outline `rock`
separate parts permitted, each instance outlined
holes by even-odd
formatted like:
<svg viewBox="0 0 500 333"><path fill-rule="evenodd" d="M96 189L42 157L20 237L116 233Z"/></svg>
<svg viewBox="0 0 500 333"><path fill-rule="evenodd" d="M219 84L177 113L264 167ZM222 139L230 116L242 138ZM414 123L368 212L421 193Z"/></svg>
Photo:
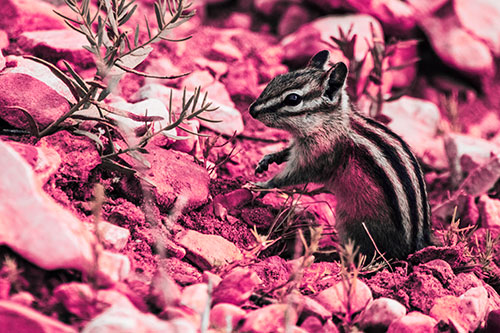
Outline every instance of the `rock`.
<svg viewBox="0 0 500 333"><path fill-rule="evenodd" d="M61 157L56 150L50 147L44 142L39 142L38 146L35 146L12 141L7 143L12 146L31 166L41 184L45 184L50 177L57 171L61 164Z"/></svg>
<svg viewBox="0 0 500 333"><path fill-rule="evenodd" d="M62 29L58 30L42 30L23 32L19 37L17 44L25 51L45 59L49 58L54 62L60 59L63 59L82 68L88 67L94 63L94 59L91 53L83 48L84 45L88 47L89 43L84 35L69 29Z"/></svg>
<svg viewBox="0 0 500 333"><path fill-rule="evenodd" d="M267 16L276 15L280 15L283 11L287 4L281 1L277 0L254 0L253 3L254 7L258 12Z"/></svg>
<svg viewBox="0 0 500 333"><path fill-rule="evenodd" d="M30 60L19 57L10 56L6 58L9 65L18 64L14 67L12 66L5 69L0 76L0 84L3 88L0 94L0 117L14 127L29 129L28 121L25 115L21 111L7 107L11 106L16 106L24 108L33 118L40 129L44 128L69 111L70 107L68 100L72 102L75 100L68 87L45 66Z"/></svg>
<svg viewBox="0 0 500 333"><path fill-rule="evenodd" d="M204 283L197 283L184 288L181 295L180 304L186 306L201 315L205 311L210 308L210 295L209 291L208 284Z"/></svg>
<svg viewBox="0 0 500 333"><path fill-rule="evenodd" d="M228 321L233 329L237 326L241 319L245 317L246 312L238 306L232 304L224 303L219 303L212 308L210 312L210 321L211 325L217 328L223 329L228 327Z"/></svg>
<svg viewBox="0 0 500 333"><path fill-rule="evenodd" d="M353 281L352 286L353 290L350 299L344 281L340 281L333 286L322 291L314 298L325 307L329 312L336 314L346 314L348 308L351 315L364 309L373 299L371 291L369 287L365 283L357 279Z"/></svg>
<svg viewBox="0 0 500 333"><path fill-rule="evenodd" d="M220 236L203 234L193 230L186 230L176 235L175 239L177 243L184 247L187 251L186 257L194 263L200 268L209 270L215 267L225 266L226 265L237 260L241 260L243 257L239 249L232 243Z"/></svg>
<svg viewBox="0 0 500 333"><path fill-rule="evenodd" d="M63 304L67 311L75 315L79 318L86 319L90 319L96 314L96 310L94 304L97 300L97 291L93 291L90 285L76 282L72 282L59 285L54 289L53 294L54 298L59 302Z"/></svg>
<svg viewBox="0 0 500 333"><path fill-rule="evenodd" d="M212 288L216 288L220 283L222 280L223 279L219 276L209 271L204 271L202 275L202 281L205 283L211 283L212 287Z"/></svg>
<svg viewBox="0 0 500 333"><path fill-rule="evenodd" d="M420 333L433 332L438 322L433 318L419 312L412 312L392 322L387 331L387 333Z"/></svg>
<svg viewBox="0 0 500 333"><path fill-rule="evenodd" d="M369 328L374 329L386 330L390 325L394 321L406 315L406 309L404 305L395 300L387 298L382 297L375 300L369 304L365 310L361 315L360 323L360 327L365 330Z"/></svg>
<svg viewBox="0 0 500 333"><path fill-rule="evenodd" d="M249 13L237 12L233 12L224 21L224 28L232 29L237 28L244 29L250 31L252 26L252 17Z"/></svg>
<svg viewBox="0 0 500 333"><path fill-rule="evenodd" d="M212 304L224 303L228 303L236 305L240 305L247 301L257 287L259 287L262 281L254 271L251 271L247 268L235 268L226 275L217 287L215 287L212 296Z"/></svg>
<svg viewBox="0 0 500 333"><path fill-rule="evenodd" d="M491 198L487 194L482 194L479 199L478 206L481 218L481 227L486 228L500 227L500 200Z"/></svg>
<svg viewBox="0 0 500 333"><path fill-rule="evenodd" d="M239 111L230 106L223 105L213 100L209 97L207 101L213 108L218 107L215 111L201 113L201 116L212 121L219 120L222 122L216 123L205 121L200 119L200 123L204 126L219 133L231 136L235 133L238 134L242 133L243 129L243 123L241 115ZM156 98L167 104L170 98L170 93L172 90L173 108L173 112L178 115L182 106L182 96L183 92L180 90L176 90L157 84L147 84L140 89L133 97L135 101L150 98ZM193 94L188 92L185 98L189 99ZM198 106L201 105L199 101Z"/></svg>
<svg viewBox="0 0 500 333"><path fill-rule="evenodd" d="M210 53L210 58L217 61L222 61L227 62L238 61L243 60L243 55L237 47L231 44L225 43L217 39L212 45Z"/></svg>
<svg viewBox="0 0 500 333"><path fill-rule="evenodd" d="M77 331L71 327L44 315L30 308L18 304L14 302L6 301L0 301L0 323L2 323L1 331L6 332L26 333L30 332L51 333L76 333Z"/></svg>
<svg viewBox="0 0 500 333"><path fill-rule="evenodd" d="M94 142L88 138L83 136L77 136L72 134L67 131L60 131L52 135L41 138L39 145L43 146L44 145L49 146L57 151L61 158L62 163L58 170L58 173L54 176L61 178L70 178L83 184L90 183L89 178L94 168L101 164L101 159Z"/></svg>
<svg viewBox="0 0 500 333"><path fill-rule="evenodd" d="M480 324L485 318L488 304L488 293L484 287L477 287L470 289L465 293L459 297L451 296L447 296L437 299L434 305L431 309L429 315L439 321L443 321L452 325L460 332L469 332L474 331L478 328Z"/></svg>
<svg viewBox="0 0 500 333"><path fill-rule="evenodd" d="M113 285L117 282L122 281L127 277L130 271L131 265L128 257L125 255L114 253L104 250L99 253L98 258L97 283L101 287L108 287Z"/></svg>
<svg viewBox="0 0 500 333"><path fill-rule="evenodd" d="M97 227L97 231L102 242L105 247L112 248L118 251L122 250L126 245L130 236L130 232L128 229L117 226L108 222L102 222L99 223Z"/></svg>
<svg viewBox="0 0 500 333"><path fill-rule="evenodd" d="M268 333L277 332L282 330L289 325L294 325L297 321L297 315L294 309L285 304L272 304L248 313L244 318L244 322L240 330L241 332L264 333Z"/></svg>
<svg viewBox="0 0 500 333"><path fill-rule="evenodd" d="M2 3L3 14L0 20L0 29L4 30L11 35L15 36L24 31L33 30L31 31L50 29L66 28L66 26L61 18L54 13L55 7L47 2L39 2L33 3L28 0L7 0Z"/></svg>
<svg viewBox="0 0 500 333"><path fill-rule="evenodd" d="M197 157L201 157L201 152L199 136L189 133L178 127L176 128L177 136L181 137L172 144L172 149L189 154L192 154ZM199 121L195 120L189 120L184 123L182 127L194 133L199 133L200 127Z"/></svg>
<svg viewBox="0 0 500 333"><path fill-rule="evenodd" d="M314 299L308 296L303 295L297 292L289 294L287 298L287 303L294 305L300 317L314 316L318 318L323 322L331 317L331 313L322 305Z"/></svg>
<svg viewBox="0 0 500 333"><path fill-rule="evenodd" d="M179 284L183 286L201 282L202 276L198 269L191 264L178 258L166 258L160 260L159 267L164 273L173 279ZM184 251L185 252L184 248L182 248Z"/></svg>
<svg viewBox="0 0 500 333"><path fill-rule="evenodd" d="M484 139L474 137L460 134L449 133L445 139L444 143L450 169L452 182L455 187L463 180L463 172L469 172L476 166L484 164L490 159L491 155L500 153L500 147ZM463 164L465 158L469 165L468 170L463 170Z"/></svg>
<svg viewBox="0 0 500 333"><path fill-rule="evenodd" d="M195 71L189 75L184 78L180 85L189 91L193 91L197 88L201 88L202 94L207 93L210 98L220 104L230 107L234 108L235 106L224 84L214 78L211 73L207 69L202 71Z"/></svg>
<svg viewBox="0 0 500 333"><path fill-rule="evenodd" d="M462 190L466 193L472 196L477 196L485 193L491 188L492 188L500 177L500 154L492 157L484 164L471 171L467 177L460 186L460 190Z"/></svg>
<svg viewBox="0 0 500 333"><path fill-rule="evenodd" d="M37 183L32 169L15 150L4 142L0 142L0 168L2 169L0 185L0 244L5 244L31 262L45 269L75 269L86 272L91 268L93 260L92 243L94 239L77 217L59 205L43 191Z"/></svg>
<svg viewBox="0 0 500 333"><path fill-rule="evenodd" d="M500 57L500 24L496 18L500 16L500 4L494 0L482 0L478 1L473 4L465 0L458 0L453 2L455 12L462 26L468 31L486 43L496 57Z"/></svg>
<svg viewBox="0 0 500 333"><path fill-rule="evenodd" d="M159 268L155 274L150 285L149 296L150 299L158 308L163 309L169 306L176 306L180 302L181 298L181 292L180 288L164 267L164 265L159 265Z"/></svg>
<svg viewBox="0 0 500 333"><path fill-rule="evenodd" d="M33 303L36 299L35 298L31 293L24 291L15 294L10 297L10 301L11 301L24 306L31 307Z"/></svg>
<svg viewBox="0 0 500 333"><path fill-rule="evenodd" d="M6 61L1 50L4 48L0 46L0 71L1 71L5 68L6 64ZM0 41L2 38L2 30L0 30ZM0 43L1 45L1 40Z"/></svg>
<svg viewBox="0 0 500 333"><path fill-rule="evenodd" d="M448 3L448 0L408 0L407 3L414 8L416 12L416 16L421 17L426 17L431 15L441 8L447 3Z"/></svg>
<svg viewBox="0 0 500 333"><path fill-rule="evenodd" d="M136 308L127 300L121 300L110 307L102 313L94 318L83 328L82 333L88 333L101 332L105 333L120 332L178 332L194 333L198 330L193 325L183 320L162 321L152 314L147 314L140 311Z"/></svg>
<svg viewBox="0 0 500 333"><path fill-rule="evenodd" d="M278 27L278 36L285 36L294 32L301 26L309 21L310 21L311 16L307 9L300 5L291 4L285 11L279 22Z"/></svg>
<svg viewBox="0 0 500 333"><path fill-rule="evenodd" d="M206 169L194 162L191 156L181 152L156 147L148 146L149 155L147 155L151 168L145 171L146 176L154 183L153 193L160 208L173 213L172 209L180 212L186 209L192 209L201 205L207 201L209 193L208 189L209 177ZM179 178L178 175L184 175Z"/></svg>
<svg viewBox="0 0 500 333"><path fill-rule="evenodd" d="M253 194L247 189L237 189L235 191L221 195L216 196L213 201L214 210L214 214L218 217L222 219L226 219L228 211L234 214L241 211L240 208L252 200L253 200Z"/></svg>
<svg viewBox="0 0 500 333"><path fill-rule="evenodd" d="M494 72L494 65L493 58L488 47L485 43L469 33L461 26L457 18L453 15L441 16L430 16L420 20L420 26L427 36L433 49L443 62L449 66L469 75L482 77L487 76L491 76Z"/></svg>
<svg viewBox="0 0 500 333"><path fill-rule="evenodd" d="M233 63L232 67L224 78L221 79L230 95L234 100L251 102L257 98L259 94L258 83L259 85L259 72L256 67L258 65L253 61L245 61L247 60Z"/></svg>
<svg viewBox="0 0 500 333"><path fill-rule="evenodd" d="M413 59L418 59L418 52L416 43L406 42L401 42L395 50L393 55L389 59L389 68L394 67L401 66L405 65L405 67L396 70L396 69L391 70L392 84L392 88L401 88L401 89L409 87L415 80L417 73L417 65L413 64L407 65ZM407 96L401 97L403 98Z"/></svg>

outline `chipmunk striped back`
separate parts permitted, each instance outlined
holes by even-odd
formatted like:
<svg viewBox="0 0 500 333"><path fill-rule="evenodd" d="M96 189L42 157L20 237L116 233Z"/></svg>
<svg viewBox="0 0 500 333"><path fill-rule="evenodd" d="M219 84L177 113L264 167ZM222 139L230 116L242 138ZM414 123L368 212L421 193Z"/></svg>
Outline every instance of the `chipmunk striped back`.
<svg viewBox="0 0 500 333"><path fill-rule="evenodd" d="M289 131L294 136L289 146L282 151L267 155L260 161L255 173L266 171L270 163L288 162L282 171L267 182L257 185L267 188L290 186L312 182L323 184L335 194L337 199L336 215L336 226L342 243L352 238L363 254L372 255L375 249L362 223L366 225L379 250L394 258L402 258L415 251L431 244L430 233L430 213L423 175L417 160L406 143L397 135L385 126L362 115L353 108L345 89L347 67L342 63L338 63L326 71L323 69L329 58L329 51L322 51L313 57L306 68L278 76L272 80L259 97L250 107L250 114L268 126Z"/></svg>

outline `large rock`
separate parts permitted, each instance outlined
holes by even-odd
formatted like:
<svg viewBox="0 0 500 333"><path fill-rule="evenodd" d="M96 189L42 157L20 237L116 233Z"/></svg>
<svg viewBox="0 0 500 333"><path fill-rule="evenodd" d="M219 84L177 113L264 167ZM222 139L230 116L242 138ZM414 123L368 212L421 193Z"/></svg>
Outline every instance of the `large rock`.
<svg viewBox="0 0 500 333"><path fill-rule="evenodd" d="M406 315L406 308L402 304L395 300L387 298L382 298L377 299L370 303L366 309L362 314L360 318L360 327L364 329L370 328L373 329L387 329L393 321L398 319Z"/></svg>
<svg viewBox="0 0 500 333"><path fill-rule="evenodd" d="M232 243L220 236L203 234L193 230L186 230L176 235L176 241L187 250L186 256L199 267L202 269L211 269L215 267L224 266L232 262L243 258L239 249Z"/></svg>
<svg viewBox="0 0 500 333"><path fill-rule="evenodd" d="M207 170L193 161L193 157L181 152L150 146L147 147L150 153L146 156L152 167L145 171L146 176L150 179L154 187L153 191L161 210L170 210L175 201L175 207L179 212L185 209L192 209L197 207L204 203L208 200L209 191L208 187L209 183L209 176Z"/></svg>
<svg viewBox="0 0 500 333"><path fill-rule="evenodd" d="M500 200L491 198L488 195L484 194L479 197L478 207L481 218L481 227L486 228L500 227Z"/></svg>
<svg viewBox="0 0 500 333"><path fill-rule="evenodd" d="M316 300L324 306L329 312L336 314L344 314L348 311L351 313L355 313L364 309L373 299L371 291L369 287L365 283L357 279L352 281L351 290L347 287L347 283L343 281L340 281L333 286L322 291L316 296Z"/></svg>
<svg viewBox="0 0 500 333"><path fill-rule="evenodd" d="M419 25L428 37L432 47L436 53L445 64L466 74L476 76L491 76L494 72L494 63L492 55L487 45L482 41L471 34L461 26L457 18L452 13L444 16L430 16L421 19Z"/></svg>
<svg viewBox="0 0 500 333"><path fill-rule="evenodd" d="M240 305L247 301L258 286L262 284L262 281L256 273L247 268L238 267L234 269L226 275L216 288L214 288L213 297L213 304L224 303L228 303L238 305Z"/></svg>
<svg viewBox="0 0 500 333"><path fill-rule="evenodd" d="M25 51L45 59L49 59L56 60L63 59L81 67L87 67L94 63L93 55L82 47L87 46L90 44L84 35L69 29L62 29L58 30L42 30L23 32L20 36L17 42L20 47Z"/></svg>
<svg viewBox="0 0 500 333"><path fill-rule="evenodd" d="M93 253L92 246L93 238L78 218L59 205L40 188L30 167L16 151L4 142L0 142L0 166L2 170L0 184L0 243L10 247L26 259L45 269L60 269L64 268L88 271L93 261Z"/></svg>
<svg viewBox="0 0 500 333"><path fill-rule="evenodd" d="M10 106L18 106L27 110L41 129L42 129L69 111L70 107L68 101L74 102L74 98L68 87L45 66L34 61L25 59L21 57L6 57L9 65L17 64L9 67L0 73L0 85L2 89L0 92L0 117L6 121L12 126L20 128L28 128L28 121L25 115L19 110L8 108Z"/></svg>
<svg viewBox="0 0 500 333"><path fill-rule="evenodd" d="M75 269L88 274L93 272L100 285L110 285L122 279L127 275L130 268L128 257L106 251L100 251L96 271L94 261L94 246L96 239L76 216L58 204L42 190L39 183L30 167L22 157L9 145L0 141L0 167L3 171L0 176L0 243L9 247L26 259L40 267L48 270L59 269Z"/></svg>
<svg viewBox="0 0 500 333"><path fill-rule="evenodd" d="M490 48L493 53L496 57L500 56L500 20L498 19L500 16L500 2L495 0L478 0L473 2L465 0L454 0L453 3L455 12L462 25L465 29L485 42Z"/></svg>
<svg viewBox="0 0 500 333"><path fill-rule="evenodd" d="M0 331L5 332L28 333L32 332L49 333L76 333L77 331L71 327L44 315L30 308L8 301L0 301Z"/></svg>
<svg viewBox="0 0 500 333"><path fill-rule="evenodd" d="M213 121L221 121L216 123L200 119L200 123L204 126L216 132L231 136L235 133L238 134L242 133L243 129L243 122L240 112L233 107L224 105L208 97L207 102L212 103L211 107L217 107L216 110L209 112L205 112L201 114L202 117ZM158 84L147 84L140 89L133 97L135 101L151 98L159 99L168 105L172 91L172 104L173 112L177 115L181 112L183 91L166 87ZM193 94L189 92L186 95L186 100L192 96ZM201 97L198 106L201 104Z"/></svg>

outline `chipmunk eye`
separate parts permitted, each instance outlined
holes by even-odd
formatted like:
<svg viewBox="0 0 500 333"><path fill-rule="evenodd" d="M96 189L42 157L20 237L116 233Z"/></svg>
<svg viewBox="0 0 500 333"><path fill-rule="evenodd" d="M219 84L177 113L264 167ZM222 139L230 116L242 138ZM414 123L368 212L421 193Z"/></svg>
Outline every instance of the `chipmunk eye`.
<svg viewBox="0 0 500 333"><path fill-rule="evenodd" d="M302 101L302 97L299 95L295 93L291 93L286 96L284 100L284 104L288 106L294 106L298 105Z"/></svg>

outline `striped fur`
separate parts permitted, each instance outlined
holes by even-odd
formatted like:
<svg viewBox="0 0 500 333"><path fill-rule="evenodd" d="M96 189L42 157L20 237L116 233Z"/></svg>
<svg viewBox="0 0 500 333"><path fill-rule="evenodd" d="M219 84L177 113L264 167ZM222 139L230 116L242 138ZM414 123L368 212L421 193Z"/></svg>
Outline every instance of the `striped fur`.
<svg viewBox="0 0 500 333"><path fill-rule="evenodd" d="M415 157L406 143L397 135L385 126L358 113L353 107L345 90L346 66L340 63L325 71L323 68L328 59L328 54L323 51L314 56L306 68L279 76L272 80L260 96L250 107L250 114L268 126L287 130L294 136L290 144L284 151L268 155L259 163L255 173L266 171L268 164L287 162L284 170L260 186L269 188L289 186L313 182L323 184L337 195L337 227L341 241L345 242L351 237L359 247L362 253L372 255L375 249L361 222L365 223L378 248L390 257L401 258L431 243L429 209L423 174Z"/></svg>

